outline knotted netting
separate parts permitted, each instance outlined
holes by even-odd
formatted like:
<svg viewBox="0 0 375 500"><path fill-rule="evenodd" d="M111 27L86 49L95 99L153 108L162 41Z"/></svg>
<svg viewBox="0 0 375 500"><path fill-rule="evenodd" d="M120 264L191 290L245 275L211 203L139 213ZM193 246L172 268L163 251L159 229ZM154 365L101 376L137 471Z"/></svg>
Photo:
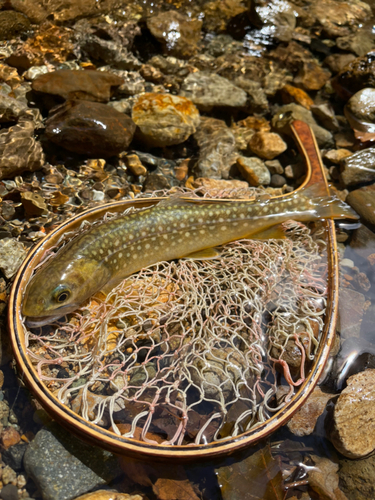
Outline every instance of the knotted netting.
<svg viewBox="0 0 375 500"><path fill-rule="evenodd" d="M88 421L110 429L116 434L139 439L147 443L161 443L171 445L203 444L238 435L265 421L283 406L276 399L277 387L289 385L289 398L305 378L305 373L314 358L323 324L326 304L326 286L327 260L322 228L315 223L313 230L298 222L288 221L283 225L287 239L273 240L241 240L220 247L220 257L212 260L184 260L157 263L129 277L107 295L98 294L69 317L68 321L25 332L27 351L39 377L60 401Z"/></svg>

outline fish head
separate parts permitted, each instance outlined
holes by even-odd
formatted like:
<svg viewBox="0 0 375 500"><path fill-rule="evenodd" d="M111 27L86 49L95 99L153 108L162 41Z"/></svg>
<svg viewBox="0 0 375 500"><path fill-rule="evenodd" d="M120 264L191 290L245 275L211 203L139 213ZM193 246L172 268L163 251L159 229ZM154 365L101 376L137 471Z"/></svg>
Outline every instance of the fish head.
<svg viewBox="0 0 375 500"><path fill-rule="evenodd" d="M72 312L91 296L101 289L110 277L110 270L96 261L83 258L79 258L70 262L65 266L54 266L54 258L34 276L27 286L22 308L22 313L26 318L27 326L42 326Z"/></svg>

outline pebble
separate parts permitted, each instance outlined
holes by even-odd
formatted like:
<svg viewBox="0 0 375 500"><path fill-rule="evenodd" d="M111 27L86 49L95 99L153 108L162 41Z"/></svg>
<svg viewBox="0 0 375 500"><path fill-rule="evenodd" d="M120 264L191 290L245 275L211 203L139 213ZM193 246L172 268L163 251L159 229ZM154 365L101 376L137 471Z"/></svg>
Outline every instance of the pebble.
<svg viewBox="0 0 375 500"><path fill-rule="evenodd" d="M0 122L9 122L18 121L19 117L23 115L28 108L27 104L26 104L20 100L14 98L4 94L0 93Z"/></svg>
<svg viewBox="0 0 375 500"><path fill-rule="evenodd" d="M97 491L85 494L77 498L76 500L143 500L143 496L137 494L133 495L132 494L122 493L115 491L101 490L97 490Z"/></svg>
<svg viewBox="0 0 375 500"><path fill-rule="evenodd" d="M54 109L54 113L50 115L46 123L45 134L49 140L70 151L91 157L104 158L113 156L127 149L133 137L135 125L131 118L102 103L78 100L72 100Z"/></svg>
<svg viewBox="0 0 375 500"><path fill-rule="evenodd" d="M6 484L1 490L0 495L3 500L17 500L19 499L18 490L17 486L16 486L12 484Z"/></svg>
<svg viewBox="0 0 375 500"><path fill-rule="evenodd" d="M279 160L275 159L276 160L270 160L265 162L265 164L272 175L275 174L282 174L284 173L284 169Z"/></svg>
<svg viewBox="0 0 375 500"><path fill-rule="evenodd" d="M0 130L0 179L9 179L25 171L29 171L33 172L42 168L44 164L44 155L40 142L34 139L34 132L35 126L32 121L25 120L11 127Z"/></svg>
<svg viewBox="0 0 375 500"><path fill-rule="evenodd" d="M365 296L361 293L351 289L340 287L339 294L339 314L338 318L337 329L340 333L342 338L345 339L352 337L359 337L362 320L364 312L364 307L366 300Z"/></svg>
<svg viewBox="0 0 375 500"><path fill-rule="evenodd" d="M6 485L10 483L15 484L17 479L17 475L15 471L10 467L7 464L2 471L2 474L1 479L4 485Z"/></svg>
<svg viewBox="0 0 375 500"><path fill-rule="evenodd" d="M21 242L14 238L5 238L0 240L0 269L3 273L8 279L13 277L22 263L25 257L27 252L24 246Z"/></svg>
<svg viewBox="0 0 375 500"><path fill-rule="evenodd" d="M198 50L197 44L201 37L201 33L202 21L200 20L191 18L176 11L170 10L165 12L161 12L156 15L149 17L147 21L147 27L155 38L162 44L164 52L173 56L184 59L193 56Z"/></svg>
<svg viewBox="0 0 375 500"><path fill-rule="evenodd" d="M30 22L28 18L23 14L19 12L15 12L14 10L4 10L0 12L0 40L5 41L27 33L30 28Z"/></svg>
<svg viewBox="0 0 375 500"><path fill-rule="evenodd" d="M236 164L241 175L251 186L269 185L271 181L271 177L270 173L268 169L265 165L263 161L258 158L254 157L249 158L241 156L237 158L237 162Z"/></svg>
<svg viewBox="0 0 375 500"><path fill-rule="evenodd" d="M336 116L332 107L329 103L323 103L319 104L315 104L311 106L311 110L314 116L319 122L322 126L331 131L335 132L339 130L339 124Z"/></svg>
<svg viewBox="0 0 375 500"><path fill-rule="evenodd" d="M290 431L295 435L300 437L312 434L316 425L318 419L325 409L328 402L335 395L323 392L319 387L316 387L305 403L293 416L287 425Z"/></svg>
<svg viewBox="0 0 375 500"><path fill-rule="evenodd" d="M246 92L248 96L247 105L247 111L252 114L253 113L263 113L268 111L269 107L269 103L266 95L264 90L259 82L251 80L247 78L243 77L239 77L234 80L236 86L242 89Z"/></svg>
<svg viewBox="0 0 375 500"><path fill-rule="evenodd" d="M200 188L202 190L212 194L215 192L237 190L248 190L249 186L247 182L238 180L227 180L221 179L221 180L209 178L201 178L203 177L187 182L187 187L194 189Z"/></svg>
<svg viewBox="0 0 375 500"><path fill-rule="evenodd" d="M277 187L275 188L283 187L287 182L286 178L284 176L277 174L273 174L271 177L271 179L270 183L271 187Z"/></svg>
<svg viewBox="0 0 375 500"><path fill-rule="evenodd" d="M347 382L347 386L341 393L334 408L334 428L330 437L335 447L340 453L349 458L358 458L366 456L375 449L375 369L368 369L348 378Z"/></svg>
<svg viewBox="0 0 375 500"><path fill-rule="evenodd" d="M339 487L339 475L338 477L339 464L328 458L312 455L311 458L315 466L308 469L308 477L309 485L314 492L317 493L319 499L323 500L348 500L344 493L343 493Z"/></svg>
<svg viewBox="0 0 375 500"><path fill-rule="evenodd" d="M346 201L361 217L364 221L374 226L375 226L375 185L373 184L350 192L346 199ZM375 168L373 172L375 173Z"/></svg>
<svg viewBox="0 0 375 500"><path fill-rule="evenodd" d="M133 107L132 114L132 118L134 122L138 127L140 136L148 145L162 147L183 143L191 134L195 133L200 121L200 116L198 111L194 104L187 98L166 94L146 93L137 98Z"/></svg>
<svg viewBox="0 0 375 500"><path fill-rule="evenodd" d="M303 90L288 84L281 89L281 96L284 104L294 103L293 102L298 104L306 108L306 109L310 109L314 102L308 94Z"/></svg>
<svg viewBox="0 0 375 500"><path fill-rule="evenodd" d="M347 103L344 109L345 115L357 138L363 141L371 140L375 140L375 88L365 88L354 94Z"/></svg>
<svg viewBox="0 0 375 500"><path fill-rule="evenodd" d="M59 70L43 74L32 80L32 89L40 93L56 95L60 96L67 100L70 99L78 99L102 102L108 102L111 97L111 90L123 84L124 80L115 74L102 71L86 70Z"/></svg>
<svg viewBox="0 0 375 500"><path fill-rule="evenodd" d="M234 85L227 79L216 74L205 71L199 71L194 73L189 74L182 84L181 87L180 95L190 99L201 110L208 111L214 107L245 107L247 100L247 95L245 91Z"/></svg>
<svg viewBox="0 0 375 500"><path fill-rule="evenodd" d="M43 196L37 193L27 191L22 193L21 194L21 201L25 211L26 216L29 217L39 216L48 214L48 209Z"/></svg>
<svg viewBox="0 0 375 500"><path fill-rule="evenodd" d="M367 30L363 29L359 29L357 32L346 36L336 38L336 44L339 49L345 51L353 53L359 56L363 56L372 50L374 46L373 38L369 35Z"/></svg>
<svg viewBox="0 0 375 500"><path fill-rule="evenodd" d="M335 53L335 54L328 55L324 61L324 62L334 74L339 73L346 66L356 58L357 57L353 54L349 53Z"/></svg>
<svg viewBox="0 0 375 500"><path fill-rule="evenodd" d="M339 473L341 488L350 500L367 500L375 498L375 455L372 455L366 458L357 460L347 459L341 459Z"/></svg>
<svg viewBox="0 0 375 500"><path fill-rule="evenodd" d="M138 176L143 176L147 175L147 171L146 167L144 167L139 158L136 154L130 154L125 157L125 161L126 165L132 174Z"/></svg>
<svg viewBox="0 0 375 500"><path fill-rule="evenodd" d="M291 103L280 107L277 113L272 117L272 125L277 132L284 133L291 136L290 123L295 120L300 120L304 121L310 125L316 137L317 142L320 147L326 147L333 144L333 138L331 132L318 125L312 115L311 111L295 103Z"/></svg>
<svg viewBox="0 0 375 500"><path fill-rule="evenodd" d="M250 116L245 119L231 125L231 130L235 137L236 143L236 147L241 150L248 150L248 144L252 136L256 132L269 132L271 129L269 122L265 118L252 116Z"/></svg>
<svg viewBox="0 0 375 500"><path fill-rule="evenodd" d="M15 428L11 426L10 426L2 430L1 437L1 441L3 446L6 450L11 447L18 444L21 440L21 436Z"/></svg>
<svg viewBox="0 0 375 500"><path fill-rule="evenodd" d="M287 145L279 135L275 133L271 132L255 132L249 142L249 147L252 152L264 159L271 160L278 156L282 153L287 149Z"/></svg>
<svg viewBox="0 0 375 500"><path fill-rule="evenodd" d="M212 118L202 117L200 126L194 136L199 146L199 158L194 170L197 177L208 177L216 179L228 179L230 167L235 163L237 155L236 150L236 143L235 138L231 130L226 125L224 121Z"/></svg>
<svg viewBox="0 0 375 500"><path fill-rule="evenodd" d="M343 159L340 164L341 166L341 177L345 186L355 186L362 183L371 182L375 181L375 148L368 148L359 151Z"/></svg>
<svg viewBox="0 0 375 500"><path fill-rule="evenodd" d="M323 68L320 64L313 61L306 61L303 65L296 77L294 79L294 83L298 86L302 86L305 90L309 91L313 91L320 90L328 81L331 77L331 73L327 69Z"/></svg>
<svg viewBox="0 0 375 500"><path fill-rule="evenodd" d="M339 149L331 149L323 153L323 158L330 161L332 163L336 165L337 165L344 159L352 155L353 153L347 149L343 148Z"/></svg>
<svg viewBox="0 0 375 500"><path fill-rule="evenodd" d="M277 40L283 42L287 42L291 40L293 32L296 26L296 16L297 14L292 4L287 1L271 0L267 0L267 2L260 2L255 4L253 8L249 9L249 17L251 22L256 26L263 26L268 35Z"/></svg>

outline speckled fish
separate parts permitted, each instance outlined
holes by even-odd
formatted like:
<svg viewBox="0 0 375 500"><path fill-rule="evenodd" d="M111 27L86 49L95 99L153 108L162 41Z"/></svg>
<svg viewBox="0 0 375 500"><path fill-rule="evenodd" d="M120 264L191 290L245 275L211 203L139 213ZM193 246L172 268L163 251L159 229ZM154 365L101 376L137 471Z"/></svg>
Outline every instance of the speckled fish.
<svg viewBox="0 0 375 500"><path fill-rule="evenodd" d="M321 186L316 185L289 195L263 201L227 201L174 197L159 202L156 206L138 211L95 226L73 240L59 251L54 258L50 259L32 279L27 288L22 311L31 326L46 324L73 311L91 296L104 288L108 289L136 271L160 261L166 261L183 257L198 258L212 258L218 253L212 248L242 238L275 236L274 226L289 219L308 221L326 218L357 218L355 212L338 198L327 196Z"/></svg>

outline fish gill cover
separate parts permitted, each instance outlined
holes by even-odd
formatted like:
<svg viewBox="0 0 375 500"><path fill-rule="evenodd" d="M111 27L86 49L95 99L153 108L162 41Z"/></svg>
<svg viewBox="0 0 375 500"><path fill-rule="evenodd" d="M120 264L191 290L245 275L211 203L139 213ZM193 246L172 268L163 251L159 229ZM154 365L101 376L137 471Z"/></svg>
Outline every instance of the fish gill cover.
<svg viewBox="0 0 375 500"><path fill-rule="evenodd" d="M129 277L107 295L98 294L69 317L69 321L31 330L25 328L27 352L41 380L59 400L85 419L125 437L134 437L149 444L177 445L204 444L239 435L265 421L278 411L304 380L317 348L323 325L326 302L326 284L327 264L324 230L318 222L309 227L299 222L289 221L283 225L287 238L278 240L240 240L221 247L220 258L211 260L180 260L155 264Z"/></svg>

